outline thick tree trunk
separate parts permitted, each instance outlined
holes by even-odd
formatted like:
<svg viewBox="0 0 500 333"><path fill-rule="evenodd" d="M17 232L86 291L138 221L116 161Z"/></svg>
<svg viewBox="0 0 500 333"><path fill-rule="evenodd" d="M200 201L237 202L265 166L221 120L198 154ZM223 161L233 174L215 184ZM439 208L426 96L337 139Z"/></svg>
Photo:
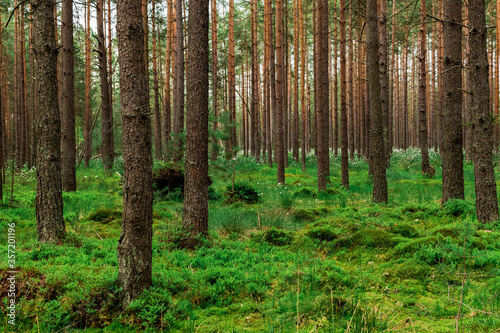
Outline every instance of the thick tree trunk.
<svg viewBox="0 0 500 333"><path fill-rule="evenodd" d="M326 190L330 175L329 166L329 147L328 143L329 139L328 131L329 127L329 88L328 65L329 60L328 47L328 38L329 34L328 23L328 0L320 0L318 4L318 19L317 23L318 31L317 46L318 56L317 54L318 63L317 72L318 70L317 87L318 89L317 94L318 110L317 114L318 162L318 191Z"/></svg>
<svg viewBox="0 0 500 333"><path fill-rule="evenodd" d="M271 52L274 52L271 39L272 39L272 0L264 0L265 8L265 59L264 66L265 70L264 75L264 98L265 102L264 106L266 117L266 139L267 161L268 166L272 167L273 160L272 147L271 112L271 86L274 80L271 76Z"/></svg>
<svg viewBox="0 0 500 333"><path fill-rule="evenodd" d="M349 188L349 183L348 140L347 112L346 97L346 32L345 9L345 0L340 0L340 80L341 88L340 86L341 96L341 170L342 186L347 189Z"/></svg>
<svg viewBox="0 0 500 333"><path fill-rule="evenodd" d="M292 140L293 152L293 158L296 163L300 162L299 161L299 94L299 72L300 50L300 40L299 17L299 7L298 0L294 0L293 17L293 22L294 44L293 48L294 52L294 71L293 94L293 136Z"/></svg>
<svg viewBox="0 0 500 333"><path fill-rule="evenodd" d="M304 17L304 6L301 0L299 0L299 28L301 32L300 38L301 40L301 52L300 56L301 66L301 113L302 117L301 144L301 163L302 171L305 172L306 170L306 155L307 139L306 130L307 126L306 113L306 94L305 90L306 84L305 77L306 79L306 43Z"/></svg>
<svg viewBox="0 0 500 333"><path fill-rule="evenodd" d="M209 72L208 62L209 58L208 36L209 22L209 0L191 0L189 8L188 34L189 38L188 43L187 90L187 130L185 172L184 199L183 227L189 231L193 238L199 235L208 233L208 118L209 112L208 108Z"/></svg>
<svg viewBox="0 0 500 333"><path fill-rule="evenodd" d="M338 158L339 140L339 124L338 101L338 43L338 24L337 20L334 20L334 49L333 53L334 63L334 74L333 109L333 142L334 156ZM337 0L334 0L334 15L337 16Z"/></svg>
<svg viewBox="0 0 500 333"><path fill-rule="evenodd" d="M349 158L352 159L354 158L355 148L354 135L355 137L355 121L354 117L355 112L354 101L354 81L353 64L354 60L353 47L354 42L353 21L353 8L352 8L354 4L351 2L348 4L349 8L349 26L348 33L349 37L348 52L348 72L347 70L348 76L347 100L349 113L348 116L348 125L349 137L348 141L349 151Z"/></svg>
<svg viewBox="0 0 500 333"><path fill-rule="evenodd" d="M370 135L370 163L372 164L373 176L373 201L387 203L388 199L388 195L386 173L386 159L384 137L384 117L382 108L379 60L380 62L379 52L380 48L377 18L377 0L367 0L366 6L367 26L367 73L370 103Z"/></svg>
<svg viewBox="0 0 500 333"><path fill-rule="evenodd" d="M184 141L183 137L184 129L184 46L182 8L182 0L175 0L176 39L174 75L174 87L173 104L174 114L173 139L174 143L173 154L173 159L174 163L178 163L181 161L183 154Z"/></svg>
<svg viewBox="0 0 500 333"><path fill-rule="evenodd" d="M259 121L259 101L260 103L258 84L259 79L257 74L258 70L257 55L258 57L257 50L257 5L256 0L252 0L251 4L252 8L251 13L252 18L251 27L251 38L252 60L252 92L251 115L252 115L250 132L251 138L251 147L252 155L258 162L260 158L260 144Z"/></svg>
<svg viewBox="0 0 500 333"><path fill-rule="evenodd" d="M382 113L384 124L384 140L385 146L386 166L390 162L391 150L389 134L389 128L391 124L389 120L391 116L389 112L390 109L389 104L389 87L388 64L389 60L388 56L387 29L386 4L387 0L379 0L379 10L378 21L379 25L380 55L380 74L381 96L381 101Z"/></svg>
<svg viewBox="0 0 500 333"><path fill-rule="evenodd" d="M484 0L469 0L470 44L474 46L470 48L470 71L471 95L472 101L470 107L470 111L472 116L473 138L473 156L475 180L476 198L476 207L477 217L480 222L496 221L499 217L498 204L493 161L493 147L492 143L494 118L489 109L490 103L490 91L488 73L489 66L487 56L486 39L487 35L485 17L485 5Z"/></svg>
<svg viewBox="0 0 500 333"><path fill-rule="evenodd" d="M75 128L74 82L74 53L73 30L73 0L65 0L62 4L62 27L61 31L62 39L62 53L61 70L62 74L61 95L61 148L62 166L61 170L62 180L62 187L64 191L76 191L76 151Z"/></svg>
<svg viewBox="0 0 500 333"><path fill-rule="evenodd" d="M55 0L36 0L32 2L34 31L34 50L36 55L37 99L38 113L36 121L37 139L37 157L36 166L37 180L36 203L37 233L39 242L60 242L65 234L65 223L63 217L63 209L61 175L60 140L61 136L61 125L58 101L57 82L57 50L55 37L54 14Z"/></svg>
<svg viewBox="0 0 500 333"><path fill-rule="evenodd" d="M451 199L464 199L464 182L462 140L462 72L461 68L462 60L462 38L461 31L462 13L461 2L456 0L445 0L444 8L445 10L445 19L443 23L444 39L444 54L443 89L444 93L443 108L443 116L446 121L442 124L444 127L441 145L442 167L442 176L443 180L442 193L442 204Z"/></svg>
<svg viewBox="0 0 500 333"><path fill-rule="evenodd" d="M226 157L231 157L236 156L236 152L233 147L236 147L236 83L235 60L235 47L234 24L234 0L230 0L229 5L229 41L228 45L229 47L228 70L229 73L228 78L228 102L229 110L230 130L228 134L229 136L231 148L231 152L226 152ZM216 1L213 0L212 11L212 16L215 16ZM217 57L217 53L212 50L212 58ZM213 106L214 110L215 106Z"/></svg>
<svg viewBox="0 0 500 333"><path fill-rule="evenodd" d="M144 30L141 3L137 1L117 0L117 30L120 73L120 94L122 109L123 152L124 164L122 232L119 240L117 249L119 272L118 278L119 284L122 289L122 306L125 308L146 289L151 286L152 257L152 185L151 122L147 106L148 101L147 80L144 53Z"/></svg>
<svg viewBox="0 0 500 333"><path fill-rule="evenodd" d="M101 133L102 137L101 154L104 170L108 170L111 169L114 163L113 140L113 128L110 104L109 84L108 79L107 62L104 33L104 14L103 10L104 0L97 0L97 10L96 14L97 20L97 30L98 50L99 68L101 95Z"/></svg>

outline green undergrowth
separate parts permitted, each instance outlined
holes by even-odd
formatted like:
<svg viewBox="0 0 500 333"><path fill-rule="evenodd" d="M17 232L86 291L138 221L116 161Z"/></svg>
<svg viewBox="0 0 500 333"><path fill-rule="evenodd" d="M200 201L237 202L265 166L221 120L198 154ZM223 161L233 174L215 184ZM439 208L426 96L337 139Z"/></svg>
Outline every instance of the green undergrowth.
<svg viewBox="0 0 500 333"><path fill-rule="evenodd" d="M372 184L366 162L358 157L350 161L350 188L341 187L340 158L331 157L330 183L326 191L317 192L315 155L307 155L307 172L302 172L300 164L290 160L285 184L276 185L276 170L246 157L228 161L221 159L210 163L211 197L209 204L209 236L192 245L181 225L183 209L180 197L156 196L153 207L153 262L152 285L125 310L120 306L116 249L121 230L122 208L121 186L123 173L122 162L108 175L102 174L100 162L93 161L90 169L77 168L78 192L63 194L67 235L61 244L39 244L36 239L35 196L35 170L20 170L15 175L14 194L6 193L0 213L0 227L5 231L9 223L16 223L17 303L16 328L18 332L396 332L455 332L460 302L459 332L493 332L500 328L500 227L498 223L479 225L475 218L472 165L465 164L466 200L453 200L441 206L441 172L439 156L431 150L431 162L437 171L434 179L421 176L418 150L394 151L388 172L389 204L371 203ZM0 261L1 323L6 323L6 261ZM6 232L0 234L1 253L6 253ZM160 169L164 164L155 162L155 169Z"/></svg>

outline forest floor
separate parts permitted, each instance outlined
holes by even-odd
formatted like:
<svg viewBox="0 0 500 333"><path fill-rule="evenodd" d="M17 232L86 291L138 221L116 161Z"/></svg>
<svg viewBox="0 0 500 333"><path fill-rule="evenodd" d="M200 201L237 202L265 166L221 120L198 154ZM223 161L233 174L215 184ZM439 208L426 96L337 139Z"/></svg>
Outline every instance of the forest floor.
<svg viewBox="0 0 500 333"><path fill-rule="evenodd" d="M221 159L210 164L210 175L213 182L209 207L210 236L194 249L183 249L184 233L181 228L182 200L179 192L154 191L153 286L123 311L118 300L116 247L121 230L121 180L123 161L118 159L112 174L105 176L98 160L89 169L79 168L77 172L78 192L63 194L67 237L60 246L38 244L36 238L35 199L35 170L22 170L15 175L14 195L9 208L10 192L6 196L0 215L0 299L0 316L2 325L7 331L7 231L9 223L16 222L17 309L16 332L27 332L237 332L500 332L500 223L478 225L475 215L473 166L465 164L466 200L455 200L441 206L441 162L439 156L431 151L431 162L436 169L435 178L424 178L420 171L420 152L412 149L405 152L395 150L388 170L389 204L383 205L371 203L371 182L366 161L357 158L350 161L350 189L345 191L340 184L340 158L331 157L331 183L327 191L318 194L314 155L308 157L307 172L303 173L299 165L292 162L286 170L286 185L276 186L276 170L244 157L228 161ZM235 166L236 187L244 200L258 199L257 203L231 200L227 193L232 188L233 162Z"/></svg>

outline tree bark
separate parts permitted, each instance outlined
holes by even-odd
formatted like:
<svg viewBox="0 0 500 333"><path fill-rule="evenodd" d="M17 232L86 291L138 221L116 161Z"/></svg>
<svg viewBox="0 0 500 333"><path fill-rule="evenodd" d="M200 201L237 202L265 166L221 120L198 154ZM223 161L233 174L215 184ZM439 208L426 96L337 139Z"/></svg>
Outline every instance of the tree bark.
<svg viewBox="0 0 500 333"><path fill-rule="evenodd" d="M174 163L178 163L181 161L183 154L184 141L183 137L184 129L184 44L183 29L182 6L182 0L175 0L175 8L176 14L175 18L176 22L176 41L174 75L174 90L173 101L174 115L173 138L174 144L173 159Z"/></svg>
<svg viewBox="0 0 500 333"><path fill-rule="evenodd" d="M328 38L329 34L328 23L328 0L319 0L318 5L318 16L317 27L318 31L317 46L317 56L318 64L317 69L318 73L317 84L317 100L318 104L317 109L317 122L318 156L318 191L326 190L330 175L329 166L329 113L329 89L328 64L329 60L328 47Z"/></svg>
<svg viewBox="0 0 500 333"><path fill-rule="evenodd" d="M195 236L208 234L208 102L208 92L209 88L208 67L209 55L208 40L209 18L209 0L191 0L189 8L188 34L189 38L188 43L187 90L187 128L184 199L183 227L189 231L193 240Z"/></svg>
<svg viewBox="0 0 500 333"><path fill-rule="evenodd" d="M61 175L60 140L61 136L61 126L58 99L57 72L57 50L55 36L54 14L55 0L34 0L32 4L34 31L34 49L36 56L37 97L38 113L36 121L37 139L37 157L36 166L37 180L36 203L37 233L39 242L60 242L65 234L65 223L63 217L63 209Z"/></svg>
<svg viewBox="0 0 500 333"><path fill-rule="evenodd" d="M434 176L435 172L434 168L430 164L428 150L428 137L427 114L427 92L426 59L427 55L426 44L426 40L427 36L426 31L426 11L425 0L421 0L421 18L420 41L420 56L419 60L420 64L420 72L418 96L419 120L419 145L421 150L422 162L422 173L429 176Z"/></svg>
<svg viewBox="0 0 500 333"><path fill-rule="evenodd" d="M156 23L156 4L155 0L152 0L152 51L153 73L153 79L154 101L154 116L155 150L155 156L158 161L160 161L163 159L162 154L162 138L161 121L159 99L159 88L158 75L157 52Z"/></svg>
<svg viewBox="0 0 500 333"><path fill-rule="evenodd" d="M300 40L299 17L299 11L298 0L294 0L293 20L294 44L293 48L294 50L294 72L293 95L293 158L298 164L299 160L299 94L299 72L300 50L300 46L299 44Z"/></svg>
<svg viewBox="0 0 500 333"><path fill-rule="evenodd" d="M385 145L386 167L389 163L392 151L392 147L390 146L389 129L391 125L389 120L391 117L389 111L390 110L389 103L389 87L388 64L389 60L388 55L387 32L387 23L386 10L387 0L379 0L379 9L380 13L378 16L380 48L380 74L381 96L381 103L384 126L384 141Z"/></svg>
<svg viewBox="0 0 500 333"><path fill-rule="evenodd" d="M101 154L104 170L110 170L113 166L114 162L113 141L113 128L110 104L109 84L108 79L107 62L104 33L104 12L103 10L104 0L98 0L96 16L97 20L97 31L98 49L99 67L101 94L101 138L102 142L101 147Z"/></svg>
<svg viewBox="0 0 500 333"><path fill-rule="evenodd" d="M470 48L470 60L471 108L473 135L473 156L475 180L476 198L476 208L477 218L481 223L492 221L496 221L499 217L498 204L493 161L493 147L492 143L494 118L489 109L490 103L490 91L488 73L489 65L487 55L486 41L487 35L485 17L485 5L484 0L469 0L470 44L474 46Z"/></svg>
<svg viewBox="0 0 500 333"><path fill-rule="evenodd" d="M65 0L62 4L62 27L61 31L62 39L62 54L61 69L62 73L61 96L61 146L62 166L61 170L62 178L62 187L64 191L76 191L76 151L75 128L74 84L74 62L73 27L73 0Z"/></svg>
<svg viewBox="0 0 500 333"><path fill-rule="evenodd" d="M370 161L372 165L373 175L373 201L387 203L388 199L388 195L386 173L386 160L384 136L384 117L382 107L379 60L380 62L379 52L380 48L377 18L377 0L367 0L366 6L367 26L367 73L370 103L370 119L371 123L370 138Z"/></svg>
<svg viewBox="0 0 500 333"><path fill-rule="evenodd" d="M260 158L260 148L259 117L259 102L258 77L257 72L258 70L257 55L257 5L256 0L252 0L251 4L252 8L251 13L252 18L251 27L251 38L252 60L252 93L251 116L252 114L251 123L251 130L250 128L251 136L251 147L252 155L258 162Z"/></svg>
<svg viewBox="0 0 500 333"><path fill-rule="evenodd" d="M444 93L443 106L443 116L446 121L442 124L444 127L441 145L442 167L442 177L443 181L442 192L442 204L451 199L464 199L464 180L463 163L462 140L462 66L462 13L461 2L456 0L444 0L444 12L445 18L443 22L444 41L443 88Z"/></svg>
<svg viewBox="0 0 500 333"><path fill-rule="evenodd" d="M166 42L165 65L165 84L164 91L163 114L163 125L164 160L167 161L171 159L171 132L172 128L171 123L171 89L170 85L171 79L171 62L172 56L173 32L173 11L172 0L167 0L167 33Z"/></svg>
<svg viewBox="0 0 500 333"><path fill-rule="evenodd" d="M284 95L284 91L283 87L285 83L284 52L284 9L283 0L277 0L276 3L276 83L276 129L277 136L276 138L277 170L277 180L278 184L285 184L285 175L284 171L285 167L285 153L284 149L283 120L284 102L285 104Z"/></svg>
<svg viewBox="0 0 500 333"><path fill-rule="evenodd" d="M347 116L346 93L347 88L346 85L346 32L345 9L345 0L340 0L340 80L341 88L340 86L341 96L341 172L342 186L347 189L349 189L349 172L348 168L349 164L348 159L348 135Z"/></svg>
<svg viewBox="0 0 500 333"><path fill-rule="evenodd" d="M147 77L144 54L144 29L141 2L137 1L117 0L117 30L120 73L120 94L122 109L123 154L124 162L122 231L119 241L117 250L119 271L118 280L122 291L122 306L125 308L146 289L151 286L152 257L152 183L151 122L147 106L148 100Z"/></svg>
<svg viewBox="0 0 500 333"><path fill-rule="evenodd" d="M90 41L90 6L91 0L88 0L86 5L85 46L85 97L84 120L84 164L87 169L89 166L89 162L91 158L92 154L92 147L91 124L91 109L90 100L91 78Z"/></svg>

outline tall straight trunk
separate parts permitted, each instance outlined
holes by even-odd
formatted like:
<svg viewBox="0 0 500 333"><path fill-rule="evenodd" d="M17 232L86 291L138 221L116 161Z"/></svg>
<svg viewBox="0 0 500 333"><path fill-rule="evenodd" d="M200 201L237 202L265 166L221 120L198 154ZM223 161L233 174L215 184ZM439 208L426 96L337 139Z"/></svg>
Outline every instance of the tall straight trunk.
<svg viewBox="0 0 500 333"><path fill-rule="evenodd" d="M384 137L385 149L386 165L390 162L391 151L389 132L390 123L389 119L391 118L389 111L390 110L389 103L389 83L388 66L389 60L388 55L387 32L387 23L386 10L387 0L379 0L379 10L380 12L378 16L379 27L380 55L380 75L381 97L381 102L382 114L384 125Z"/></svg>
<svg viewBox="0 0 500 333"><path fill-rule="evenodd" d="M189 8L188 33L188 57L189 61L187 67L187 126L185 171L183 227L191 234L191 239L201 234L206 235L208 230L208 122L209 110L208 106L209 76L209 49L208 45L209 15L209 0L191 0Z"/></svg>
<svg viewBox="0 0 500 333"><path fill-rule="evenodd" d="M252 8L251 13L252 17L251 28L251 37L252 59L252 96L251 113L252 117L251 126L251 147L252 155L258 162L260 158L260 148L259 117L259 99L258 81L259 79L257 73L258 69L257 56L258 56L257 52L257 5L256 0L252 0L251 4Z"/></svg>
<svg viewBox="0 0 500 333"><path fill-rule="evenodd" d="M334 76L333 83L334 81L333 96L333 142L334 156L338 158L339 138L339 125L338 102L338 25L337 20L334 20L334 45L333 49L334 67ZM334 0L334 16L338 15L337 14L337 0Z"/></svg>
<svg viewBox="0 0 500 333"><path fill-rule="evenodd" d="M317 117L318 159L318 191L326 190L328 179L330 175L329 166L329 136L328 132L329 128L329 87L328 64L329 60L328 47L328 38L329 34L328 23L328 0L319 0L318 5L318 19L317 23L318 35L317 42L318 60L317 97L318 107Z"/></svg>
<svg viewBox="0 0 500 333"><path fill-rule="evenodd" d="M101 154L104 170L110 170L113 166L114 162L113 141L113 131L111 110L110 105L109 84L108 79L107 62L105 42L104 31L104 14L103 10L104 0L97 0L97 10L96 14L97 20L97 29L98 51L100 81L101 93L101 133L102 137Z"/></svg>
<svg viewBox="0 0 500 333"><path fill-rule="evenodd" d="M86 11L85 40L85 95L84 118L84 164L86 168L88 168L92 153L91 119L90 91L91 87L91 73L90 44L90 0L88 0L86 6L85 13Z"/></svg>
<svg viewBox="0 0 500 333"><path fill-rule="evenodd" d="M428 133L427 120L427 103L426 99L427 95L426 56L427 58L426 49L426 40L427 36L426 31L426 9L425 0L421 0L421 18L420 41L420 58L419 56L420 67L419 88L418 92L419 126L419 145L421 150L422 162L422 173L426 175L432 176L436 173L434 169L430 164L428 150L428 138L427 131Z"/></svg>
<svg viewBox="0 0 500 333"><path fill-rule="evenodd" d="M348 140L347 114L346 95L346 32L345 9L345 0L340 0L340 72L341 107L341 174L342 186L347 189L349 189L349 183Z"/></svg>
<svg viewBox="0 0 500 333"><path fill-rule="evenodd" d="M21 88L23 100L22 99L23 107L23 126L21 135L23 136L24 146L23 152L24 152L23 160L24 164L31 168L30 155L30 133L29 118L28 101L27 97L28 93L27 83L28 85L27 76L26 58L25 33L25 28L24 13L21 16L21 27L20 31L21 35L21 48L22 84ZM21 4L21 13L25 12L24 4Z"/></svg>
<svg viewBox="0 0 500 333"><path fill-rule="evenodd" d="M236 85L235 62L235 47L234 24L234 0L230 0L229 7L229 41L228 45L229 47L228 70L228 99L230 127L230 131L229 135L232 153L235 157L235 151L233 150L236 145ZM212 9L212 16L216 17L216 1L213 0ZM217 58L217 51L212 51L212 58ZM228 152L226 152L226 156L230 156ZM214 110L216 109L215 104L213 106ZM216 22L211 24L216 25ZM213 61L213 66L216 65ZM214 70L212 70L213 75L214 75ZM214 80L212 84L216 83Z"/></svg>
<svg viewBox="0 0 500 333"><path fill-rule="evenodd" d="M401 132L402 130L402 136L403 148L405 151L408 147L408 115L409 111L408 80L408 64L409 42L409 37L407 34L406 39L406 45L404 50L403 79L403 108L402 127Z"/></svg>
<svg viewBox="0 0 500 333"><path fill-rule="evenodd" d="M218 150L215 133L217 129L218 103L218 76L217 78L218 66L217 39L217 11L216 0L211 0L211 26L212 60L212 109L214 120L212 126L212 130L214 134L212 138L212 154L211 156L212 160L216 160L218 155L217 150ZM229 99L229 119L231 123L233 122L232 115L232 111L234 94L232 94L231 89L234 89L234 8L234 0L230 0L229 5L229 50L228 73ZM233 144L231 135L229 135L229 144L225 146L230 146L232 151ZM227 151L225 157L229 156Z"/></svg>
<svg viewBox="0 0 500 333"><path fill-rule="evenodd" d="M388 199L388 195L386 173L386 159L384 137L384 129L385 121L382 107L379 56L380 47L379 44L379 36L377 18L377 0L367 0L366 5L367 29L367 73L370 103L370 135L370 163L372 164L373 178L373 201L387 203Z"/></svg>
<svg viewBox="0 0 500 333"><path fill-rule="evenodd" d="M289 106L289 101L290 97L289 92L289 60L288 56L289 52L288 31L288 0L284 0L284 17L283 40L283 53L284 51L283 60L283 70L284 74L283 79L283 133L284 167L288 167L288 153L289 147L288 142Z"/></svg>
<svg viewBox="0 0 500 333"><path fill-rule="evenodd" d="M65 234L65 222L63 218L63 209L61 175L61 165L60 148L61 126L58 99L57 72L57 50L55 35L54 13L55 1L51 0L34 0L32 4L34 31L34 50L36 55L37 97L38 113L36 121L37 139L37 156L36 167L37 179L36 202L37 236L40 242L60 242Z"/></svg>
<svg viewBox="0 0 500 333"><path fill-rule="evenodd" d="M22 166L21 161L21 157L20 150L21 152L20 137L20 118L21 110L20 112L19 89L19 41L18 43L19 37L19 22L19 13L17 10L14 15L14 62L14 67L13 72L14 80L14 108L13 112L14 128L14 137L13 150L12 154L15 159L16 168L20 168ZM17 6L17 1L14 1L14 6Z"/></svg>
<svg viewBox="0 0 500 333"><path fill-rule="evenodd" d="M156 21L156 1L154 0L152 2L152 45L153 79L154 101L154 123L155 145L155 155L156 159L160 161L163 159L162 154L162 139L161 120L159 98L159 90L158 67L157 54Z"/></svg>
<svg viewBox="0 0 500 333"><path fill-rule="evenodd" d="M300 40L299 17L299 9L298 0L294 0L293 17L293 22L294 44L293 48L294 52L294 72L293 95L293 158L298 164L299 160L299 94L299 58L300 48L299 44Z"/></svg>
<svg viewBox="0 0 500 333"><path fill-rule="evenodd" d="M443 132L443 113L444 93L443 82L444 82L442 73L443 73L444 44L443 33L443 24L438 24L438 70L438 95L437 118L437 142L442 142ZM438 18L443 19L443 10L444 12L443 4L443 0L438 0Z"/></svg>
<svg viewBox="0 0 500 333"><path fill-rule="evenodd" d="M285 159L284 142L283 120L284 102L285 104L284 95L285 74L284 61L284 9L283 0L277 0L276 3L276 84L276 123L277 135L276 139L277 167L277 180L278 184L285 184L285 164L284 157Z"/></svg>
<svg viewBox="0 0 500 333"><path fill-rule="evenodd" d="M395 16L396 6L396 1L392 1L392 21L391 44L392 48L391 57L391 64L392 68L391 75L391 87L389 115L389 143L390 151L391 153L394 146L395 148L395 141L394 137L395 127L396 123L394 118L397 105L396 94L396 73L398 69L396 65L396 57L397 46L395 42L395 33L396 23Z"/></svg>
<svg viewBox="0 0 500 333"><path fill-rule="evenodd" d="M76 151L75 128L74 82L74 52L73 29L73 0L65 0L62 4L62 27L61 31L62 39L62 55L61 68L62 76L61 107L61 163L62 187L64 191L76 191Z"/></svg>
<svg viewBox="0 0 500 333"><path fill-rule="evenodd" d="M299 12L299 19L300 41L301 44L300 49L301 73L301 118L302 122L301 131L301 163L302 171L305 172L306 170L306 111L305 102L306 98L305 89L305 74L306 68L305 64L306 46L305 35L304 12L304 8L302 0L298 0Z"/></svg>
<svg viewBox="0 0 500 333"><path fill-rule="evenodd" d="M111 127L113 132L114 133L114 125L113 104L113 71L114 73L113 66L112 57L113 53L112 42L112 32L111 25L112 27L111 18L111 0L107 0L107 10L108 36L107 34L108 42L107 50L108 62L108 73L109 99L110 117ZM113 134L113 138L111 141L111 146L110 150L114 153L114 134Z"/></svg>
<svg viewBox="0 0 500 333"><path fill-rule="evenodd" d="M265 91L264 96L265 102L264 106L266 117L266 140L267 162L268 166L272 167L273 160L272 155L272 141L271 118L271 86L274 80L271 76L271 52L274 52L272 45L272 0L264 0L265 10L265 30L264 34L265 40L264 82L264 89Z"/></svg>
<svg viewBox="0 0 500 333"><path fill-rule="evenodd" d="M167 0L167 31L166 42L165 65L165 80L163 108L163 116L162 118L163 122L162 127L163 125L164 160L167 161L171 159L171 132L172 128L171 123L171 89L170 85L171 79L171 63L172 55L173 33L174 33L173 28L174 20L172 0Z"/></svg>
<svg viewBox="0 0 500 333"><path fill-rule="evenodd" d="M5 160L4 149L4 145L6 145L4 131L5 133L4 126L4 121L3 98L3 85L2 76L0 72L0 207L4 206L3 205L3 193L4 177L3 179L4 171ZM3 55L0 50L0 67L3 67ZM0 46L3 39L1 35L2 30L0 27ZM2 25L1 18L0 20L0 26Z"/></svg>
<svg viewBox="0 0 500 333"><path fill-rule="evenodd" d="M495 68L496 72L495 81L495 87L494 91L495 99L495 108L494 113L497 119L500 117L500 32L496 32L496 41L495 64ZM500 134L499 123L495 121L495 137L494 146L496 150L499 144ZM500 28L500 1L497 1L496 8L496 26Z"/></svg>
<svg viewBox="0 0 500 333"><path fill-rule="evenodd" d="M175 8L176 36L175 40L176 44L175 52L174 81L173 107L174 111L173 138L174 143L173 154L173 159L174 163L178 163L181 161L183 154L184 141L183 137L184 129L184 48L182 0L175 0Z"/></svg>
<svg viewBox="0 0 500 333"><path fill-rule="evenodd" d="M489 63L488 63L486 42L487 36L485 17L485 5L484 0L469 0L470 45L475 46L470 48L470 63L473 64L470 68L471 95L472 99L470 111L472 115L473 139L473 156L475 180L476 198L476 207L477 219L482 223L491 221L495 221L499 218L498 203L493 161L493 146L492 141L494 117L490 112L489 108L490 102L490 90L488 74Z"/></svg>
<svg viewBox="0 0 500 333"><path fill-rule="evenodd" d="M151 122L148 107L148 95L144 38L145 31L140 1L117 0L117 27L118 49L120 69L120 90L122 122L123 153L124 163L122 232L118 242L117 252L119 272L118 277L119 284L122 289L121 299L124 309L146 289L151 286L152 256L152 187Z"/></svg>
<svg viewBox="0 0 500 333"><path fill-rule="evenodd" d="M465 126L465 136L464 143L466 156L466 160L471 161L473 157L473 128L471 124L473 117L471 110L472 98L471 89L470 52L470 39L466 37L465 42L465 48L464 52L465 64L465 84L464 91L465 116L463 120L469 126ZM465 25L463 31L468 37L469 33L469 23L468 19L469 15L469 7L468 2L466 2L464 8L465 13L464 14L465 18L464 23Z"/></svg>
<svg viewBox="0 0 500 333"><path fill-rule="evenodd" d="M313 100L313 122L311 140L311 145L314 151L316 158L317 156L317 117L318 105L317 96L318 86L317 82L318 72L318 56L317 47L318 31L317 24L318 26L317 11L317 1L313 1L313 14L312 18L313 32L313 89L314 93Z"/></svg>
<svg viewBox="0 0 500 333"><path fill-rule="evenodd" d="M354 116L355 112L354 101L354 75L353 70L354 54L353 46L354 42L353 21L353 4L351 1L349 4L349 28L348 32L349 36L348 55L348 76L347 101L349 109L348 122L349 138L348 142L349 148L349 155L350 159L354 159L355 147L354 137L355 135L355 125Z"/></svg>
<svg viewBox="0 0 500 333"><path fill-rule="evenodd" d="M276 143L277 132L276 121L276 50L275 29L274 18L271 3L270 8L270 27L269 31L270 49L270 95L271 101L270 103L271 107L270 111L271 113L270 117L272 117L273 128L271 132L272 144L274 150L274 154L272 157L273 162L276 163L277 162Z"/></svg>
<svg viewBox="0 0 500 333"><path fill-rule="evenodd" d="M444 14L447 19L443 22L444 42L444 62L443 81L444 85L443 116L446 120L443 124L444 128L441 144L442 168L443 183L442 190L442 204L451 199L464 199L464 182L462 140L462 72L461 68L462 60L462 38L461 33L462 13L461 2L454 0L444 0Z"/></svg>

